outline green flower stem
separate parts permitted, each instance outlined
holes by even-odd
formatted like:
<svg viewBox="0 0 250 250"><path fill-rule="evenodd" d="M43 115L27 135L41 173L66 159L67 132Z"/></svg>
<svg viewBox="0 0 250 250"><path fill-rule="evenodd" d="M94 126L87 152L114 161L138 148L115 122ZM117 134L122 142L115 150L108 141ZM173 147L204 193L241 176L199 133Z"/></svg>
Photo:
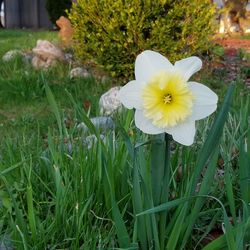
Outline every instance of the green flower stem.
<svg viewBox="0 0 250 250"><path fill-rule="evenodd" d="M171 137L169 134L165 134L165 156L164 169L163 184L161 192L161 198L160 203L162 204L168 201L169 199L169 190L170 182L169 184L170 178L170 166L171 168L170 159L170 141ZM159 224L160 241L161 249L165 248L164 247L166 232L167 213L167 209L166 211L160 213L160 226Z"/></svg>
<svg viewBox="0 0 250 250"><path fill-rule="evenodd" d="M163 134L159 134L161 135L156 135L152 137L151 148L151 173L152 193L154 206L156 206L160 204L161 193L162 189L164 173L165 161L165 135Z"/></svg>
<svg viewBox="0 0 250 250"><path fill-rule="evenodd" d="M154 206L156 206L168 201L169 191L169 187L170 165L170 136L167 134L161 134L153 137L151 145L151 172L152 194L153 198ZM164 246L166 223L167 215L166 211L159 213L158 221L159 239L161 248L162 250Z"/></svg>

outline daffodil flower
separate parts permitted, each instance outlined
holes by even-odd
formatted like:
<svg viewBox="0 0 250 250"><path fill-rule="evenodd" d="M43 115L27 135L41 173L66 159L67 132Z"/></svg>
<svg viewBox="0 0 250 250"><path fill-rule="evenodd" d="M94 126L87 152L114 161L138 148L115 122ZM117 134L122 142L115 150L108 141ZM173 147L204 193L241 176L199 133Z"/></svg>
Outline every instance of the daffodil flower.
<svg viewBox="0 0 250 250"><path fill-rule="evenodd" d="M120 89L119 98L123 105L129 109L135 108L135 125L143 132L149 134L155 134L166 133L171 134L174 140L184 145L190 145L194 142L195 130L195 121L202 119L208 116L216 110L218 98L216 94L207 87L199 83L189 80L192 75L201 69L202 65L202 61L197 57L191 57L177 61L174 65L170 63L168 59L156 52L147 50L137 56L135 64L135 80L129 82Z"/></svg>

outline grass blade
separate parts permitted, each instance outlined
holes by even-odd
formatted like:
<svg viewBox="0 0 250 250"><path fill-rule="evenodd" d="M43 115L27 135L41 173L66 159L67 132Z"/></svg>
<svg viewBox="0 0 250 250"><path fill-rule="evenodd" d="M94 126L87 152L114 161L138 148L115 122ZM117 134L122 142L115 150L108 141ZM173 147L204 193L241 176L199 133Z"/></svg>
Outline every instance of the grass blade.
<svg viewBox="0 0 250 250"><path fill-rule="evenodd" d="M34 210L33 201L33 190L31 184L29 184L27 188L27 197L28 215L28 219L32 235L32 238L35 243L37 239L37 237L36 222Z"/></svg>
<svg viewBox="0 0 250 250"><path fill-rule="evenodd" d="M208 161L211 157L214 151L217 147L222 133L225 122L227 118L228 113L232 99L234 89L234 85L230 85L229 87L221 108L208 134L209 135L206 140L200 152L199 153L197 162L194 174L192 179L193 179L192 185L190 191L191 195L195 193L195 191L197 184L198 183L200 174L202 170Z"/></svg>
<svg viewBox="0 0 250 250"><path fill-rule="evenodd" d="M248 155L247 148L243 141L242 141L240 146L239 165L239 172L240 182L239 180L240 187L241 197L243 201L247 204L249 204L250 202L250 158Z"/></svg>
<svg viewBox="0 0 250 250"><path fill-rule="evenodd" d="M210 190L210 186L211 186L214 179L213 179L215 171L217 165L217 161L219 152L218 147L213 157L207 168L204 178L202 181L199 193L199 195L208 195ZM191 233L196 220L199 216L199 213L205 201L205 199L203 198L198 198L195 203L194 208L193 206L191 214L187 220L188 220L188 224L184 237L182 241L182 247L184 247Z"/></svg>
<svg viewBox="0 0 250 250"><path fill-rule="evenodd" d="M60 135L60 138L62 138L63 134L62 124L60 112L58 106L56 102L53 94L48 85L46 83L45 88L45 90L47 98L53 113L54 113L54 114L56 118L59 131Z"/></svg>

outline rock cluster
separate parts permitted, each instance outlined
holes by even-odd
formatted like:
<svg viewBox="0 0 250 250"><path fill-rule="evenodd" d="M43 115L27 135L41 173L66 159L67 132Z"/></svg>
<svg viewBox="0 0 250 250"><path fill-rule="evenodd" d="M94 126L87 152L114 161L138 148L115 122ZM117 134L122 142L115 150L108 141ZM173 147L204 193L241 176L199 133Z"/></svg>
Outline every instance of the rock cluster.
<svg viewBox="0 0 250 250"><path fill-rule="evenodd" d="M114 121L111 117L114 113L118 111L122 106L122 105L118 98L118 93L121 87L117 86L112 88L102 95L99 101L99 105L100 111L103 116L95 117L90 119L90 120L93 125L101 134L100 136L101 140L105 142L106 134L111 131L115 130L115 125ZM83 135L83 141L85 146L89 149L94 145L97 140L96 136L94 134L88 133L91 132L87 125L83 122L77 126L77 127L79 131L82 131ZM91 134L87 136L86 137L87 134Z"/></svg>
<svg viewBox="0 0 250 250"><path fill-rule="evenodd" d="M55 65L57 61L65 62L70 65L74 65L73 56L69 53L65 53L57 46L49 41L45 40L38 40L35 47L33 48L31 52L24 52L20 50L14 49L7 52L2 56L2 61L7 62L11 61L18 57L22 57L23 63L31 63L34 68L39 69L43 69L47 70ZM91 77L91 73L85 68L81 67L76 67L71 70L69 74L70 78L86 78Z"/></svg>
<svg viewBox="0 0 250 250"><path fill-rule="evenodd" d="M55 65L56 61L65 61L66 59L65 55L61 49L52 43L46 40L38 40L35 47L32 50L32 52L26 52L26 53L20 50L14 49L7 52L3 55L2 60L2 61L7 62L8 62L14 59L19 56L21 56L24 62L27 63L32 63L33 67L38 68L42 68L47 69L54 65Z"/></svg>

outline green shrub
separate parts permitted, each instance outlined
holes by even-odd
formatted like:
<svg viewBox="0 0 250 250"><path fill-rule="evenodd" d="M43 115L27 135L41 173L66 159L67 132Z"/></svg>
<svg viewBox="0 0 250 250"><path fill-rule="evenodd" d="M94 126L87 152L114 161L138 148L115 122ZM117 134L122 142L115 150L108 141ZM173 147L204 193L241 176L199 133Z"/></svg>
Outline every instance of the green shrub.
<svg viewBox="0 0 250 250"><path fill-rule="evenodd" d="M142 51L148 49L154 50L166 55L171 61L207 50L210 45L209 41L213 32L214 15L215 9L210 0L115 0L79 0L72 7L69 17L75 30L74 37L74 48L77 56L82 59L94 59L98 64L102 65L115 76L121 76L130 77L133 72L133 66L136 56Z"/></svg>
<svg viewBox="0 0 250 250"><path fill-rule="evenodd" d="M57 19L59 19L60 16L67 16L66 11L66 10L71 8L72 4L72 0L46 0L46 8L49 14L49 15L51 22L55 24Z"/></svg>

